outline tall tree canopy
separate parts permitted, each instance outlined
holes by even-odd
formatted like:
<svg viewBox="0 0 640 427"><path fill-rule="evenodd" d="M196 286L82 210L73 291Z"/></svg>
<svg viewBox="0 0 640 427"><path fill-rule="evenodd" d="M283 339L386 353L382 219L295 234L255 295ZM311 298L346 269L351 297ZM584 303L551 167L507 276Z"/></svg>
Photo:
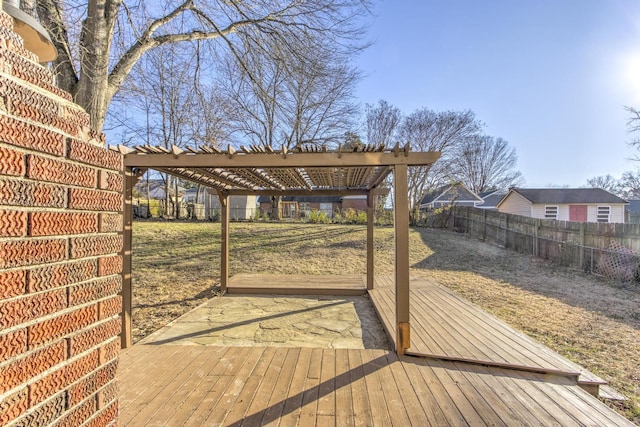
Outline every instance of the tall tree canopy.
<svg viewBox="0 0 640 427"><path fill-rule="evenodd" d="M522 181L522 175L516 168L517 159L515 148L509 146L506 140L486 135L472 135L459 143L453 152L452 163L452 176L457 181L464 183L467 188L477 193L495 189L505 189L511 186L519 185Z"/></svg>
<svg viewBox="0 0 640 427"><path fill-rule="evenodd" d="M368 0L169 0L165 1L85 0L35 0L38 17L50 33L58 54L54 67L60 87L71 93L77 103L86 109L90 116L92 128L102 131L109 104L142 56L150 50L166 44L205 41L211 57L223 51L233 58L255 84L260 84L246 60L243 47L247 45L270 45L276 41L285 55L301 62L312 59L315 43L319 50L330 44L336 52L348 53L358 49L363 29L358 17L368 12ZM298 49L302 40L308 49Z"/></svg>
<svg viewBox="0 0 640 427"><path fill-rule="evenodd" d="M627 125L630 133L636 134L640 134L640 110L632 107L624 107L630 115ZM640 148L640 137L636 137L630 144Z"/></svg>
<svg viewBox="0 0 640 427"><path fill-rule="evenodd" d="M593 188L599 188L610 192L615 194L619 194L620 186L619 181L615 179L612 175L608 174L604 176L599 176L587 179L587 186Z"/></svg>
<svg viewBox="0 0 640 427"><path fill-rule="evenodd" d="M408 174L409 184L409 204L414 211L418 209L420 200L429 188L433 188L434 184L442 182L449 174L452 157L451 153L456 145L480 131L481 125L472 111L449 111L437 112L426 108L422 108L415 111L403 119L398 131L398 136L401 141L408 143L413 151L441 151L441 158L431 166L411 167Z"/></svg>
<svg viewBox="0 0 640 427"><path fill-rule="evenodd" d="M269 44L244 43L242 63L227 57L218 83L226 102L233 114L227 118L235 140L277 148L284 146L289 149L302 144L337 145L351 127L358 109L353 99L353 91L360 75L350 63L350 58L344 57L331 46L324 46L320 43L307 43L314 37L311 33L298 40L289 41L291 45L298 44L297 52L313 48L315 52L308 52L300 56L290 56L277 40Z"/></svg>
<svg viewBox="0 0 640 427"><path fill-rule="evenodd" d="M384 100L379 100L376 105L366 104L365 108L366 114L366 124L367 140L369 144L389 146L396 142L397 134L402 118L402 114L400 109L390 104Z"/></svg>

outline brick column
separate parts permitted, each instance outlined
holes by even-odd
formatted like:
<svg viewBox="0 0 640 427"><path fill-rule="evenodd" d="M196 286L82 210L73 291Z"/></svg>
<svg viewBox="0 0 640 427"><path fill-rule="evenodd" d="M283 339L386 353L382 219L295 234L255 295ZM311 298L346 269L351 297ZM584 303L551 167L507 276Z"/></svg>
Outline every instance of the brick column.
<svg viewBox="0 0 640 427"><path fill-rule="evenodd" d="M105 148L104 136L90 130L88 115L72 101L71 96L55 86L53 74L46 68L37 64L35 56L23 48L22 39L13 32L13 19L0 11L0 425L108 426L116 424L118 408L115 378L120 344L120 332L122 251L122 155Z"/></svg>

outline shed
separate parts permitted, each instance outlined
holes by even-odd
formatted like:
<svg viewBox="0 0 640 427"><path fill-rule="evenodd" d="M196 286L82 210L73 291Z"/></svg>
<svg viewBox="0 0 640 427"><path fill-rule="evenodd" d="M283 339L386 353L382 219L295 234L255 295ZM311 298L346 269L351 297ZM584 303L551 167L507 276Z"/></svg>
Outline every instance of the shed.
<svg viewBox="0 0 640 427"><path fill-rule="evenodd" d="M498 211L502 212L543 219L583 222L625 223L625 207L629 202L611 193L599 188L579 188L575 189L553 188L535 189L511 188L507 194L497 205Z"/></svg>

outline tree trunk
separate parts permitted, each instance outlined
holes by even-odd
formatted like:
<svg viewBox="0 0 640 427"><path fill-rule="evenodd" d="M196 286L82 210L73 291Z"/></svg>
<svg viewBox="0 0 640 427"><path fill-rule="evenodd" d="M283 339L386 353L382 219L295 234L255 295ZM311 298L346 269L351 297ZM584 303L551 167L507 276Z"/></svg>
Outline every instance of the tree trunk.
<svg viewBox="0 0 640 427"><path fill-rule="evenodd" d="M174 187L175 191L174 198L174 217L175 219L179 219L180 212L179 211L179 205L178 186L178 182L177 178L174 178Z"/></svg>
<svg viewBox="0 0 640 427"><path fill-rule="evenodd" d="M163 216L168 216L170 211L169 210L170 195L169 194L169 176L165 175L164 183L165 197L165 208L163 214Z"/></svg>
<svg viewBox="0 0 640 427"><path fill-rule="evenodd" d="M91 47L80 50L80 77L76 87L76 91L73 95L76 103L85 108L90 117L91 125L94 130L101 131L105 120L108 106L111 100L111 95L109 91L109 54L114 31L115 15L120 1L96 0L90 0L87 17L83 23L81 33L81 45Z"/></svg>

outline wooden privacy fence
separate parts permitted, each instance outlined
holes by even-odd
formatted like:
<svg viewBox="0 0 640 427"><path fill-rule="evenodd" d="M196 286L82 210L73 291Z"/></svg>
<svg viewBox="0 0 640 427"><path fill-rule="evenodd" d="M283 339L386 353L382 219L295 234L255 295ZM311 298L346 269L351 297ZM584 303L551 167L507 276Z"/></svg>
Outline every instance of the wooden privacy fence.
<svg viewBox="0 0 640 427"><path fill-rule="evenodd" d="M640 282L640 224L587 223L539 219L469 207L454 207L448 225L480 239L509 249L554 261L563 265L581 268L588 272L602 275L627 282L631 281Z"/></svg>

